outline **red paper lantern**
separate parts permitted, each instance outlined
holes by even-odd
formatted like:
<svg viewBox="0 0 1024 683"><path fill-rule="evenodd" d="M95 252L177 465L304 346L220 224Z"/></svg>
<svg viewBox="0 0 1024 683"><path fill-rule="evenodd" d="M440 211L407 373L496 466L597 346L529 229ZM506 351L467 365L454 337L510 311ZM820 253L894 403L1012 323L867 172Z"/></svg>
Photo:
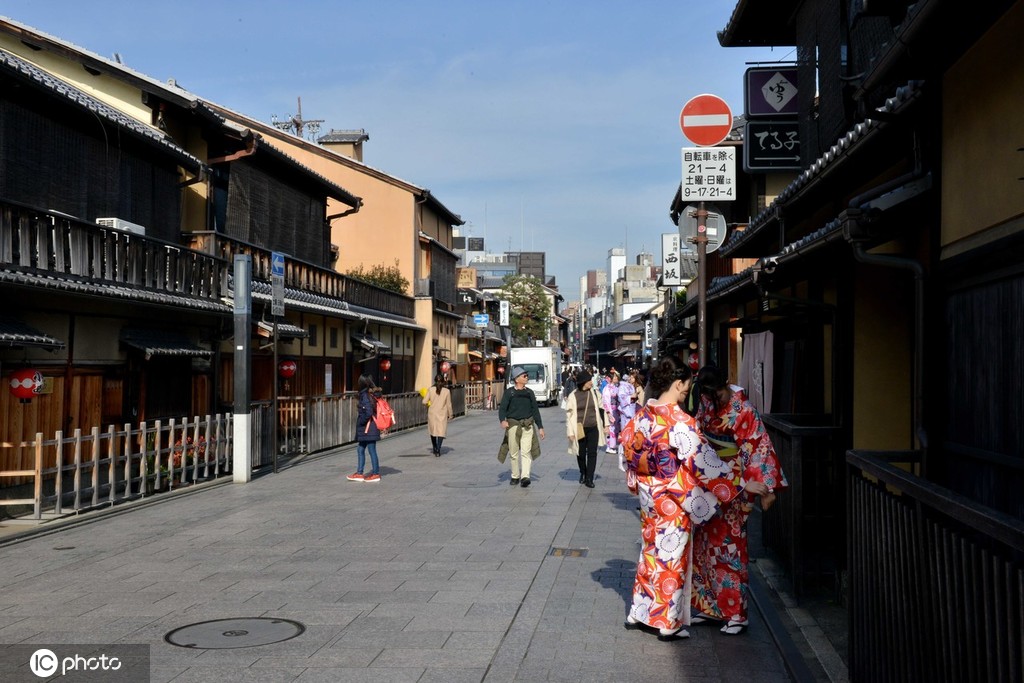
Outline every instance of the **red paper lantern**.
<svg viewBox="0 0 1024 683"><path fill-rule="evenodd" d="M481 369L481 365L478 363L472 363L471 365L471 369L473 373L479 373Z"/></svg>
<svg viewBox="0 0 1024 683"><path fill-rule="evenodd" d="M379 366L382 371L386 372L390 370L392 364L390 359L385 358L380 360Z"/></svg>
<svg viewBox="0 0 1024 683"><path fill-rule="evenodd" d="M293 377L296 373L297 369L297 364L293 361L290 360L280 361L278 368L279 376L286 379Z"/></svg>
<svg viewBox="0 0 1024 683"><path fill-rule="evenodd" d="M690 353L687 360L687 364L691 370L695 372L699 370L699 358L698 353L694 351Z"/></svg>
<svg viewBox="0 0 1024 683"><path fill-rule="evenodd" d="M18 370L11 373L9 384L11 394L22 402L27 402L40 393L44 383L43 375L40 371L29 368Z"/></svg>
<svg viewBox="0 0 1024 683"><path fill-rule="evenodd" d="M448 361L444 361L443 363L442 361L440 368L442 373L447 373L450 371L451 367L450 363Z"/></svg>

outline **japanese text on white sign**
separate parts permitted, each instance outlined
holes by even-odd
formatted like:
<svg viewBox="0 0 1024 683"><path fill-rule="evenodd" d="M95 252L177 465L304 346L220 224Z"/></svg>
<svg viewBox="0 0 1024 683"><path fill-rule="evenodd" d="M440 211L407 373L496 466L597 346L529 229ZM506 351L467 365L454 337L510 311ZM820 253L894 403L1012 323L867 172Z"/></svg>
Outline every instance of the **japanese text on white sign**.
<svg viewBox="0 0 1024 683"><path fill-rule="evenodd" d="M682 173L681 196L684 201L697 200L722 201L736 200L735 147L719 147L697 148L682 148Z"/></svg>
<svg viewBox="0 0 1024 683"><path fill-rule="evenodd" d="M662 233L662 284L665 286L678 286L682 284L680 262L680 239L678 233Z"/></svg>

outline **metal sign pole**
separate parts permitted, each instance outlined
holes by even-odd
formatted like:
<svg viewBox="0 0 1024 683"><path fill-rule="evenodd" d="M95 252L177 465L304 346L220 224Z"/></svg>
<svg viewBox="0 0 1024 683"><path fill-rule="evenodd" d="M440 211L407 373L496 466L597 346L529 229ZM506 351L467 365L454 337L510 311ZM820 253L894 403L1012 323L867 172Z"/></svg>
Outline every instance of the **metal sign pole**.
<svg viewBox="0 0 1024 683"><path fill-rule="evenodd" d="M697 233L694 239L697 248L698 262L698 353L699 366L704 367L707 363L707 333L706 324L707 302L707 276L706 272L707 260L707 245L708 241L706 224L708 213L702 200L694 216L697 220Z"/></svg>
<svg viewBox="0 0 1024 683"><path fill-rule="evenodd" d="M273 472L278 473L279 432L278 401L279 382L278 363L278 325L276 314L273 318L272 334L273 354L273 363L272 367L273 385L272 408L273 422L272 433L273 455Z"/></svg>
<svg viewBox="0 0 1024 683"><path fill-rule="evenodd" d="M285 315L285 254L272 251L271 265L272 285L272 298L271 313L273 320L272 334L273 354L272 380L273 384L272 401L272 419L271 442L273 450L272 460L274 473L278 473L279 437L278 391L278 319Z"/></svg>

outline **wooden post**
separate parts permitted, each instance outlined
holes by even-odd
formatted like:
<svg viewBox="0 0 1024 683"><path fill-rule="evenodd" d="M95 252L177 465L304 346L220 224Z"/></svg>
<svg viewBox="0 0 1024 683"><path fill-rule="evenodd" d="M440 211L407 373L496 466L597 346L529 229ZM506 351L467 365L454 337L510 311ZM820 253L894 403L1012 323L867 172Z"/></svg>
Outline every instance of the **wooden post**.
<svg viewBox="0 0 1024 683"><path fill-rule="evenodd" d="M92 446L92 474L91 478L92 486L92 506L98 506L99 502L99 473L100 445L99 426L93 426L91 430Z"/></svg>
<svg viewBox="0 0 1024 683"><path fill-rule="evenodd" d="M74 476L73 474L74 498L73 507L76 512L81 508L81 478L82 456L82 445L81 428L76 428L73 433L74 447Z"/></svg>
<svg viewBox="0 0 1024 683"><path fill-rule="evenodd" d="M62 512L63 473L63 431L57 431L55 435L56 444L55 448L56 452L55 456L56 460L55 487L56 500L55 501L55 514L59 516Z"/></svg>
<svg viewBox="0 0 1024 683"><path fill-rule="evenodd" d="M42 486L42 469L43 447L43 433L36 433L34 453L35 458L34 463L34 519L41 520Z"/></svg>

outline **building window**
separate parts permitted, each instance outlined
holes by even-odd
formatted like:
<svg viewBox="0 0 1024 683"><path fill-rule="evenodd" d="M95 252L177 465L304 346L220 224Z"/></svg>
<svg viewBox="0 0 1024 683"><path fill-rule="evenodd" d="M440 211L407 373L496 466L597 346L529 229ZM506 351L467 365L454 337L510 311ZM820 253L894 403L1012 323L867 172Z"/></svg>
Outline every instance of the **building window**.
<svg viewBox="0 0 1024 683"><path fill-rule="evenodd" d="M309 329L309 345L313 347L317 346L318 342L318 326L315 324L310 324Z"/></svg>
<svg viewBox="0 0 1024 683"><path fill-rule="evenodd" d="M333 327L329 328L329 344L331 349L336 349L338 345L338 329Z"/></svg>

